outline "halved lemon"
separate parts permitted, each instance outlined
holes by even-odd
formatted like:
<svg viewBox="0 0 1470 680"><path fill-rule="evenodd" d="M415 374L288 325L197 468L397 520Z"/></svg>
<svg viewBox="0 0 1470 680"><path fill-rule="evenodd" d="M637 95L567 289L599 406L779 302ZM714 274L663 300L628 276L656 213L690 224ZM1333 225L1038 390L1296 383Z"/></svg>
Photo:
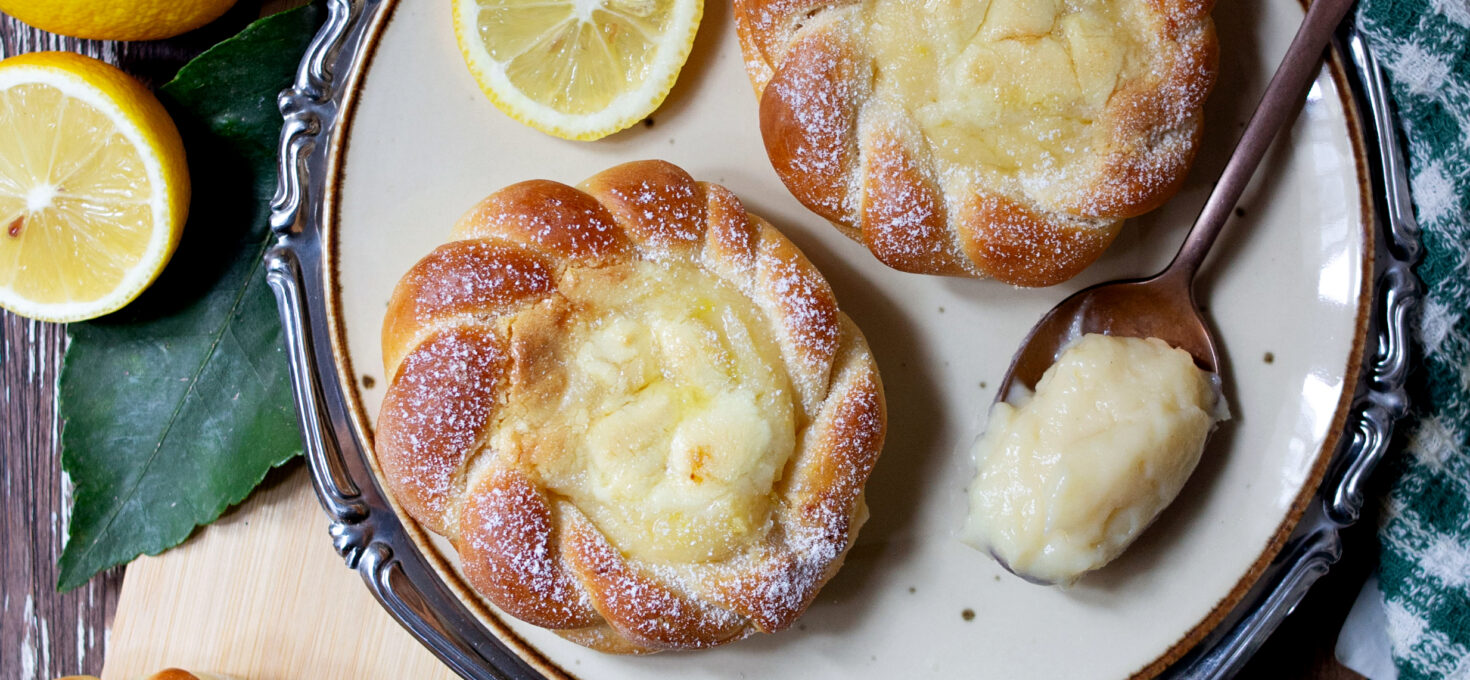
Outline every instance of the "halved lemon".
<svg viewBox="0 0 1470 680"><path fill-rule="evenodd" d="M190 187L183 145L177 129L159 101L136 80L104 62L70 53L44 51L0 60L0 305L25 317L60 322L92 318L116 310L138 296L157 277L177 245L187 212Z"/></svg>
<svg viewBox="0 0 1470 680"><path fill-rule="evenodd" d="M563 139L595 140L630 126L647 117L666 98L691 50L703 9L703 0L453 0L454 26L460 50L482 90L499 109L520 122Z"/></svg>

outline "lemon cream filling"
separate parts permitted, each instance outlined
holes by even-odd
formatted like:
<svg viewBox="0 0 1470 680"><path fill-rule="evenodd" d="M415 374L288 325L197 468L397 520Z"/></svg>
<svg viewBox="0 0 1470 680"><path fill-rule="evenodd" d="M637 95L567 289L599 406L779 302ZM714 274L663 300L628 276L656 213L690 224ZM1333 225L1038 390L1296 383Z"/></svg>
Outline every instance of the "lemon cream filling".
<svg viewBox="0 0 1470 680"><path fill-rule="evenodd" d="M1070 583L1084 573L1103 566L1121 554L1176 496L1199 461L1209 431L1229 415L1214 376L1196 367L1190 355L1159 340L1089 334L1069 346L1038 382L1035 394L1019 405L1000 402L993 407L987 428L973 449L979 471L969 490L970 511L962 539L974 547L992 554L1018 575L1041 582Z"/></svg>
<svg viewBox="0 0 1470 680"><path fill-rule="evenodd" d="M992 175L1010 175L1061 166L1090 153L1105 140L1093 139L1103 131L1096 125L1113 93L1150 70L1147 48L1152 21L1130 3L1102 0L866 0L863 10L875 72L875 97L915 120L939 162L968 168L978 164Z"/></svg>
<svg viewBox="0 0 1470 680"><path fill-rule="evenodd" d="M527 457L544 487L575 504L624 555L663 564L722 560L765 533L774 501L774 488L795 448L796 412L783 362L761 311L735 288L688 264L638 262L620 266L566 272L555 309L531 310L510 323L515 346L532 355L524 397L506 400L518 407L501 420L492 436L492 450Z"/></svg>

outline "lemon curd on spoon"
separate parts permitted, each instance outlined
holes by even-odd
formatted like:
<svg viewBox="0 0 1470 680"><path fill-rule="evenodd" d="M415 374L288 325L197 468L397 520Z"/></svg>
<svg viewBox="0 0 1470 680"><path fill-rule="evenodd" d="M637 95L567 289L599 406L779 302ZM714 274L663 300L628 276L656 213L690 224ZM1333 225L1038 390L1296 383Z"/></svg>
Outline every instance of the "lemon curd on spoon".
<svg viewBox="0 0 1470 680"><path fill-rule="evenodd" d="M1016 574L1034 582L1067 584L1117 558L1174 500L1199 461L1209 432L1229 414L1216 377L1196 367L1191 355L1160 340L1087 334L1069 346L1041 378L1034 394L1014 405L1003 401L993 406L987 428L973 449L979 471L970 488L970 511L962 539L993 556Z"/></svg>

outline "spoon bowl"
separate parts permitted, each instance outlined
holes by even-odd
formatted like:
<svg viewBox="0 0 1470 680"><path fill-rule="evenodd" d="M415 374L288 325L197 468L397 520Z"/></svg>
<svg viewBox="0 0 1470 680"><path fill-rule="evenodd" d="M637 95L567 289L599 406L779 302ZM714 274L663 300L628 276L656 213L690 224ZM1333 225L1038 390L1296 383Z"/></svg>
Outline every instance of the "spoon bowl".
<svg viewBox="0 0 1470 680"><path fill-rule="evenodd" d="M1219 179L1175 258L1163 271L1153 277L1104 283L1081 290L1056 305L1033 327L1017 352L997 392L997 401L1009 401L1016 387L1032 389L1069 343L1087 333L1132 337L1153 337L1190 353L1199 368L1218 375L1221 365L1215 340L1193 297L1193 281L1200 266L1278 131L1285 125L1302 93L1317 71L1323 53L1333 33L1352 5L1352 0L1312 0L1303 21Z"/></svg>
<svg viewBox="0 0 1470 680"><path fill-rule="evenodd" d="M1194 301L1189 280L1167 272L1151 278L1110 282L1092 286L1073 294L1051 309L1030 331L1016 354L997 392L997 400L1010 401L1015 387L1034 390L1042 375L1057 359L1070 343L1089 333L1126 337L1157 338L1190 354L1199 368L1210 373L1219 373L1220 361L1216 344L1203 315Z"/></svg>

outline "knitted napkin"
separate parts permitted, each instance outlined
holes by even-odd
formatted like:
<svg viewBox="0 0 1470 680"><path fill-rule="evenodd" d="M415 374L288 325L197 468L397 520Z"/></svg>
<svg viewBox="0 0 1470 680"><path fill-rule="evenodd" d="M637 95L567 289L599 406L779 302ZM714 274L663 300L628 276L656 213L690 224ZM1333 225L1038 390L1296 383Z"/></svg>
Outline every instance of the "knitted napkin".
<svg viewBox="0 0 1470 680"><path fill-rule="evenodd" d="M1470 217L1470 29L1470 0L1360 0L1358 23L1387 72L1401 128L1407 141L1411 192L1426 254L1417 270L1427 291L1415 325L1418 356L1409 384L1414 409L1381 473L1391 480L1381 513L1379 578L1391 654L1401 680L1428 678L1470 678Z"/></svg>

